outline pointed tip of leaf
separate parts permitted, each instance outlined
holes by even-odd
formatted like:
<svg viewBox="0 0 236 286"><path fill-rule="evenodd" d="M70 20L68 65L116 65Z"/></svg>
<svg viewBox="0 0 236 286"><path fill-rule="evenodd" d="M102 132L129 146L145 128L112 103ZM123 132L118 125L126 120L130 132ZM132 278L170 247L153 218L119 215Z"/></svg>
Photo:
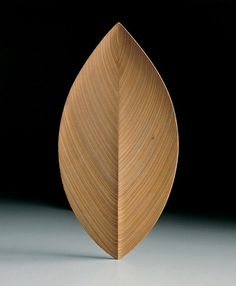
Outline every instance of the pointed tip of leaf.
<svg viewBox="0 0 236 286"><path fill-rule="evenodd" d="M124 26L124 25L119 22L117 22L114 27L118 28L122 28L122 29L126 30Z"/></svg>
<svg viewBox="0 0 236 286"><path fill-rule="evenodd" d="M119 259L123 258L124 255L122 255L119 253L116 254L111 256L116 260L121 260Z"/></svg>
<svg viewBox="0 0 236 286"><path fill-rule="evenodd" d="M119 22L117 22L115 26L119 26L117 27L122 26L124 26Z"/></svg>

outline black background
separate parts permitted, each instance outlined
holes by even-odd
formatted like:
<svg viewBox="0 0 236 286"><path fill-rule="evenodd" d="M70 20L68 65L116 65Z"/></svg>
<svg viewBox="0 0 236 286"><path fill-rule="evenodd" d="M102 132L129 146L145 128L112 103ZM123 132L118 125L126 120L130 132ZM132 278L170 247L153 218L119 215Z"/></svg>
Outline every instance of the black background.
<svg viewBox="0 0 236 286"><path fill-rule="evenodd" d="M163 78L169 90L176 110L180 136L180 154L177 174L173 190L167 205L167 211L212 215L236 216L234 194L235 190L234 181L234 153L235 143L234 139L235 59L235 25L236 11L234 1L190 1L182 2L156 1L155 5L148 2L127 6L132 3L112 2L106 7L100 3L95 6L93 2L81 5L79 1L75 4L51 2L45 6L25 1L10 1L0 5L0 153L0 199L26 200L45 203L63 207L68 207L60 178L57 154L57 144L60 119L66 97L77 74L88 57L102 38L117 21L121 22L141 45L156 66Z"/></svg>

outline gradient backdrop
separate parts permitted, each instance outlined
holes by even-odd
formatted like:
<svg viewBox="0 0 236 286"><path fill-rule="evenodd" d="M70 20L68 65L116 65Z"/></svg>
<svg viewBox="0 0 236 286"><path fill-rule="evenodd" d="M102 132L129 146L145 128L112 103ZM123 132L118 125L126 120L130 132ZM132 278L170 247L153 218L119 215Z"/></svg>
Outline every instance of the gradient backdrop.
<svg viewBox="0 0 236 286"><path fill-rule="evenodd" d="M9 205L18 202L28 202L65 209L69 208L61 183L57 155L57 143L60 119L64 104L70 88L76 76L90 54L102 38L117 21L121 22L139 43L156 66L167 86L174 104L178 121L180 140L180 154L176 178L173 189L165 210L165 214L173 214L204 219L211 217L224 219L235 222L236 213L235 200L234 171L235 141L235 101L236 6L234 1L157 1L156 6L145 0L141 5L137 2L129 7L127 3L111 3L105 9L102 3L95 4L76 1L73 5L65 1L62 5L54 1L44 6L33 1L8 1L0 4L0 146L1 153L0 192L0 201Z"/></svg>

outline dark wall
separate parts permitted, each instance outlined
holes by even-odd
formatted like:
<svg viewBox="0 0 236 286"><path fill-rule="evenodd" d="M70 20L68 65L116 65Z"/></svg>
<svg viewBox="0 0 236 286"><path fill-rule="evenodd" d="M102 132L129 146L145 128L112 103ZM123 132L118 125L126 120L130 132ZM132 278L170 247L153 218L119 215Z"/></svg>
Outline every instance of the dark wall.
<svg viewBox="0 0 236 286"><path fill-rule="evenodd" d="M63 5L40 6L24 1L9 2L0 6L0 122L1 126L0 139L1 164L0 183L0 198L24 199L51 203L61 206L68 206L60 179L57 155L57 139L61 113L70 87L83 64L100 40L117 21L122 22L147 53L161 74L171 94L177 114L180 137L180 153L178 169L175 184L166 209L173 211L184 211L225 215L236 214L234 201L233 172L229 162L233 163L234 136L234 107L235 89L233 85L235 81L235 17L236 13L234 1L212 1L206 5L196 1L179 2L157 1L157 8L146 1L141 5L128 7L124 4L119 6L113 3L105 10L101 3L97 8L92 2L87 5L68 5L66 0ZM89 13L90 8L97 12L96 16Z"/></svg>

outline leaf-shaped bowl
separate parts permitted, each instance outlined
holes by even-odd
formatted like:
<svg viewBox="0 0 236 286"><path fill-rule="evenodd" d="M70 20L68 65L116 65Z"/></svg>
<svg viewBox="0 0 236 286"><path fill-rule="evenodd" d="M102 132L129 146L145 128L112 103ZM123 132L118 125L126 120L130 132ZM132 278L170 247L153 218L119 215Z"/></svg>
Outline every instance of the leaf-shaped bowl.
<svg viewBox="0 0 236 286"><path fill-rule="evenodd" d="M59 137L59 159L62 182L71 207L82 225L94 240L106 251L115 258L119 259L126 254L143 239L152 228L159 217L167 201L173 182L176 170L178 154L178 135L176 119L173 105L166 87L158 72L145 53L122 25L118 23L112 28L95 49L79 73L72 86L65 104L60 126Z"/></svg>

